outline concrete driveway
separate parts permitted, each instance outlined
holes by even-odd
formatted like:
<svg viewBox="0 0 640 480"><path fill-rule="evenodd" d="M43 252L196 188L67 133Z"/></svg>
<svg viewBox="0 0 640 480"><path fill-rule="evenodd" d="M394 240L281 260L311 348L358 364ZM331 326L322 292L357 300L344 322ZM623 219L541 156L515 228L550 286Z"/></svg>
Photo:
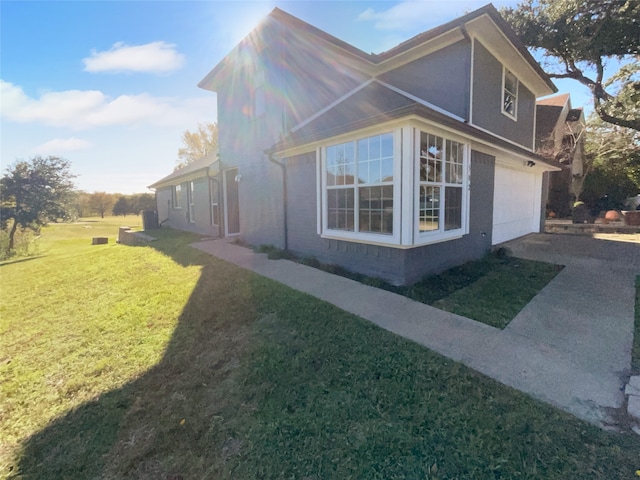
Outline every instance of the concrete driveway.
<svg viewBox="0 0 640 480"><path fill-rule="evenodd" d="M404 297L286 260L268 260L265 256L222 240L197 242L194 247L324 300L485 374L497 380L600 426L615 426L616 410L621 411L624 401L623 387L629 373L633 326L635 276L640 272L640 245L567 235L535 234L504 244L515 256L561 264L566 266L522 311L503 331L499 329L410 300Z"/></svg>

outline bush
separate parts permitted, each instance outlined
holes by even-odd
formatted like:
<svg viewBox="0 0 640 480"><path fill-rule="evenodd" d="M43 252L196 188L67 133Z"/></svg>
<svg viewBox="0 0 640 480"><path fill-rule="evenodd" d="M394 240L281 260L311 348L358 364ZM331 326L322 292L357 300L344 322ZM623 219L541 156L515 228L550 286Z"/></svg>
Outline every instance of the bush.
<svg viewBox="0 0 640 480"><path fill-rule="evenodd" d="M9 232L6 230L0 230L0 261L6 260L15 256L28 256L37 254L39 252L37 241L38 236L31 230L16 230L14 241L14 250L9 250Z"/></svg>

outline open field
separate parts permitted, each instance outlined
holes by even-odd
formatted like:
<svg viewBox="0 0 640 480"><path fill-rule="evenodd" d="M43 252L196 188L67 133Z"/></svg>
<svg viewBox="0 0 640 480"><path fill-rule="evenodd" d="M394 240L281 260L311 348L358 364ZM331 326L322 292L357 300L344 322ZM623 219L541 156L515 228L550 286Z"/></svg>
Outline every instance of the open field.
<svg viewBox="0 0 640 480"><path fill-rule="evenodd" d="M40 256L20 259L1 265L0 328L0 477L39 479L174 479L208 478L391 479L631 479L640 467L640 436L605 432L323 302L196 251L186 245L197 237L164 229L152 233L159 240L146 247L126 247L113 243L120 224L133 225L134 216L75 225L52 225L42 232ZM91 236L110 236L110 244L91 246Z"/></svg>

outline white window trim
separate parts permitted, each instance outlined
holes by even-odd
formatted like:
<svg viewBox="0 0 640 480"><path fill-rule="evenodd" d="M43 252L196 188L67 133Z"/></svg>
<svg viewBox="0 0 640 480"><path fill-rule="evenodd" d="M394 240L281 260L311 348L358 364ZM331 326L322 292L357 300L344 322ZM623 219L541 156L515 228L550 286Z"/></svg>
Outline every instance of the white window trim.
<svg viewBox="0 0 640 480"><path fill-rule="evenodd" d="M402 160L402 137L400 127L390 129L382 129L378 132L354 135L348 139L328 143L319 149L320 155L319 170L321 182L322 211L322 238L337 239L365 243L389 245L399 245L401 237L401 207L401 180L402 170L401 166ZM393 157L394 161L393 172L394 179L393 184L393 221L392 234L357 232L329 229L328 224L328 200L326 178L326 153L327 147L342 143L357 142L357 140L392 132L393 138ZM354 226L359 224L359 212L357 196L354 191Z"/></svg>
<svg viewBox="0 0 640 480"><path fill-rule="evenodd" d="M448 140L457 142L462 144L463 148L463 181L460 187L454 188L462 188L461 215L462 227L454 230L444 230L444 211L445 207L444 194L445 182L440 183L442 201L441 202L440 212L441 224L439 229L435 231L423 232L419 232L420 200L420 180L418 172L413 176L413 198L414 212L413 216L414 246L419 246L451 240L459 238L468 233L469 227L469 186L470 144L440 133L436 130L425 128L416 128L414 132L414 149L413 158L415 171L418 171L415 165L419 162L420 154L420 133L424 132L442 137L446 150L446 141ZM443 175L445 174L443 165Z"/></svg>
<svg viewBox="0 0 640 480"><path fill-rule="evenodd" d="M501 106L501 113L509 118L514 121L517 121L518 110L518 106L519 90L520 81L513 72L508 69L503 65L502 74L502 83L500 104ZM508 71L516 80L516 92L508 92L515 95L514 104L514 113L512 114L504 109L504 98L506 87L506 77Z"/></svg>

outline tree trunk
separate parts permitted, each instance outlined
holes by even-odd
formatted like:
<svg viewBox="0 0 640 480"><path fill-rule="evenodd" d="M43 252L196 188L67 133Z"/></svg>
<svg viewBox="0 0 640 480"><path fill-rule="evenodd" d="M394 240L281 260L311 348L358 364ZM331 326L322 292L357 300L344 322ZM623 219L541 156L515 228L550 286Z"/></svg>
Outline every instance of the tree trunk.
<svg viewBox="0 0 640 480"><path fill-rule="evenodd" d="M15 234L17 230L18 223L14 217L13 222L13 224L9 233L9 249L10 251L14 249L14 240Z"/></svg>

